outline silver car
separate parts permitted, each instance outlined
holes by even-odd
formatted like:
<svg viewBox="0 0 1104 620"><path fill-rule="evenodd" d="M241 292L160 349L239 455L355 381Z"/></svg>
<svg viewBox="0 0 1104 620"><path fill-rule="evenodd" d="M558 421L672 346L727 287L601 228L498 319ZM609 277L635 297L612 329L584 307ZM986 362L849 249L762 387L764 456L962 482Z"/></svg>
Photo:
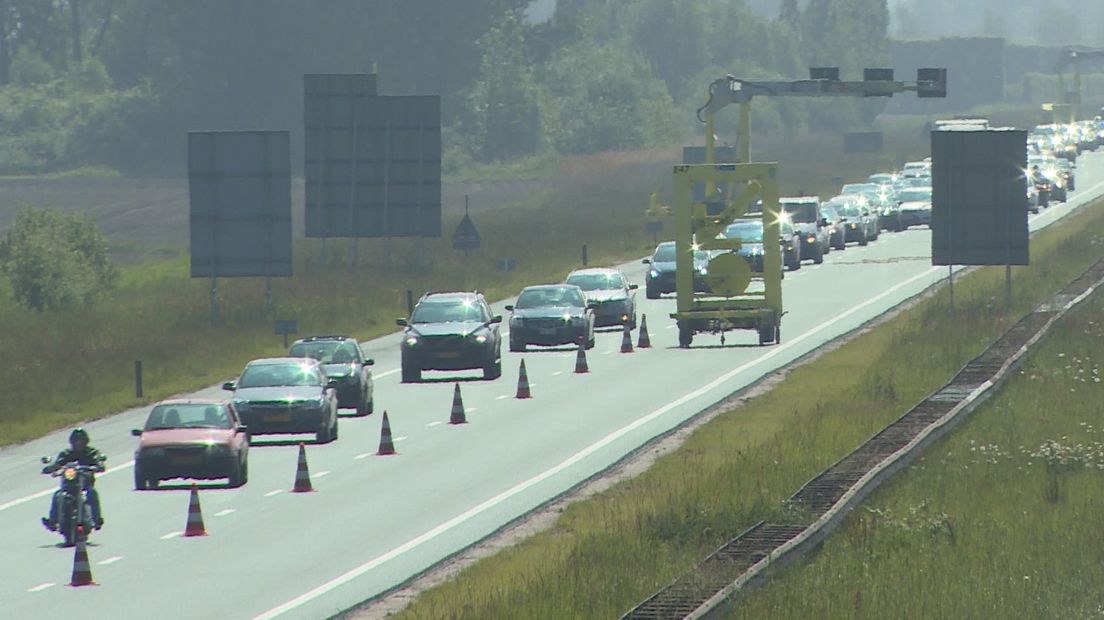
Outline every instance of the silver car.
<svg viewBox="0 0 1104 620"><path fill-rule="evenodd" d="M328 443L338 438L338 427L336 381L328 379L319 362L309 358L265 358L251 361L245 368L238 379L224 384L222 389L233 392L232 403L242 421L249 429L251 435L315 433L318 443Z"/></svg>

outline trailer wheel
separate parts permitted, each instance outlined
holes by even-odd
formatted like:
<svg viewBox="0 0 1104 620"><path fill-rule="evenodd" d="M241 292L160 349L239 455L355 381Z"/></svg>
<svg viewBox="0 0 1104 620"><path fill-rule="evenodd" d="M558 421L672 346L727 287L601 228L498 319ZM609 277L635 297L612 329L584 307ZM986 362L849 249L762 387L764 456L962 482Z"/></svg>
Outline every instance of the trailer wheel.
<svg viewBox="0 0 1104 620"><path fill-rule="evenodd" d="M679 344L680 348L689 348L693 339L693 331L688 322L680 321L678 323L679 339Z"/></svg>

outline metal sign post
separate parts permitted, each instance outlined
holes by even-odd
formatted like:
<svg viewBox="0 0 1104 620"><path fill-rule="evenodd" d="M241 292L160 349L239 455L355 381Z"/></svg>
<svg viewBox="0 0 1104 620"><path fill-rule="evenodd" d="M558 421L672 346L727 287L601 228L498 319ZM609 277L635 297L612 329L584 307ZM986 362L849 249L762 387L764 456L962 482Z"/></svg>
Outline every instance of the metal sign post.
<svg viewBox="0 0 1104 620"><path fill-rule="evenodd" d="M481 244L481 237L469 215L468 210L468 204L469 196L465 194L465 213L453 234L451 239L452 249L463 251L464 259L463 274L465 287L467 285L468 273L468 252L479 249Z"/></svg>
<svg viewBox="0 0 1104 620"><path fill-rule="evenodd" d="M509 287L510 274L516 267L516 260L513 258L499 258L497 262L498 270L504 273L504 283Z"/></svg>
<svg viewBox="0 0 1104 620"><path fill-rule="evenodd" d="M289 345L288 342L288 334L297 334L297 320L277 319L274 323L274 331L276 335L282 335L284 348L287 349Z"/></svg>

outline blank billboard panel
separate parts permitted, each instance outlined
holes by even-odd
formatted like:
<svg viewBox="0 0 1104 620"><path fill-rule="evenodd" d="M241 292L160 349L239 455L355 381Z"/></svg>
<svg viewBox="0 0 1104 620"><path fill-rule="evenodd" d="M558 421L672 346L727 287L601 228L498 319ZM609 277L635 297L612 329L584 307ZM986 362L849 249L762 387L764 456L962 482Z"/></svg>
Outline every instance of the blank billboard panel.
<svg viewBox="0 0 1104 620"><path fill-rule="evenodd" d="M188 133L191 277L292 276L292 247L289 131L194 131Z"/></svg>
<svg viewBox="0 0 1104 620"><path fill-rule="evenodd" d="M306 181L306 236L311 237L441 237L441 145L439 96L401 96L329 97L308 94L306 101L307 138L305 167Z"/></svg>
<svg viewBox="0 0 1104 620"><path fill-rule="evenodd" d="M944 130L932 132L932 173L933 193L932 216L932 261L934 265L1027 265L1029 259L1025 168L1026 164L1026 132L1021 130L998 129L994 130Z"/></svg>

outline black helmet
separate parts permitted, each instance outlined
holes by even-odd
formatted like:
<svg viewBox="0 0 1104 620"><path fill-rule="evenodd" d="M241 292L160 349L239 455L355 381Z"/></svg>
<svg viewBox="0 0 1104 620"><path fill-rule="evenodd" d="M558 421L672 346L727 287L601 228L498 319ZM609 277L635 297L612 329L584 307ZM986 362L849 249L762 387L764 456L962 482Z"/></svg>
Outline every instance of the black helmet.
<svg viewBox="0 0 1104 620"><path fill-rule="evenodd" d="M70 445L74 447L78 439L83 439L86 446L89 442L89 436L86 430L80 427L79 427L72 430L69 436L69 441Z"/></svg>

